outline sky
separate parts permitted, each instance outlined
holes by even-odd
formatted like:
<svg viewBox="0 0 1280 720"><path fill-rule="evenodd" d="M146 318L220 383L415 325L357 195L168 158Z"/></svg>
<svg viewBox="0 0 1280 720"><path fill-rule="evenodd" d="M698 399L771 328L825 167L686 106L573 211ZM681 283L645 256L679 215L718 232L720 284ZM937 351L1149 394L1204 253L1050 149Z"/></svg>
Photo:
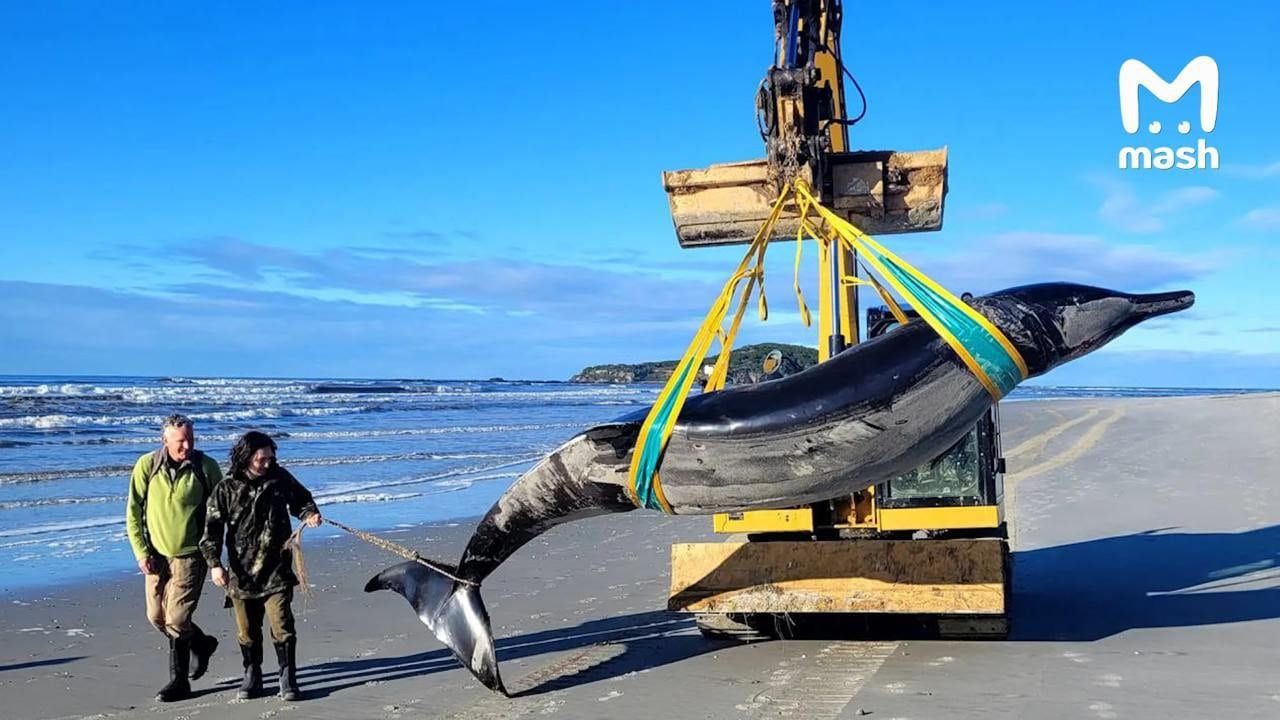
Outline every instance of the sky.
<svg viewBox="0 0 1280 720"><path fill-rule="evenodd" d="M752 109L756 87L772 59L772 21L767 2L648 0L611 3L477 2L458 18L436 3L161 3L43 2L0 6L0 374L565 379L587 364L678 358L744 248L682 250L676 242L660 172L764 156ZM936 3L926 14L909 4L845 2L844 60L868 96L868 113L850 132L855 149L949 149L949 189L942 231L879 239L951 290L979 294L1030 282L1069 280L1137 292L1188 288L1198 293L1194 309L1135 328L1109 347L1040 378L1042 384L1240 387L1280 387L1280 136L1273 129L1280 107L1280 6L1267 3ZM1123 132L1116 77L1124 60L1137 57L1168 81L1199 54L1215 58L1221 75L1217 127L1208 135L1192 128L1220 152L1220 170L1119 170L1118 148L1154 137ZM770 321L746 324L739 341L817 343L817 329L801 325L792 286L794 243L779 243L766 266ZM1172 105L1141 94L1142 124L1198 118L1199 86ZM809 242L804 281L809 302L816 303L817 254Z"/></svg>

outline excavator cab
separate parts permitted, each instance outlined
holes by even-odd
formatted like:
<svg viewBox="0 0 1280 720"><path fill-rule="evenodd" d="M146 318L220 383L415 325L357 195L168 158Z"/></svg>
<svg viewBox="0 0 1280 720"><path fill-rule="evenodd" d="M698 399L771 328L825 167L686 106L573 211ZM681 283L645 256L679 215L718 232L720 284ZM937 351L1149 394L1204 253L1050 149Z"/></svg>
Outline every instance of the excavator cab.
<svg viewBox="0 0 1280 720"><path fill-rule="evenodd" d="M998 404L993 406L959 442L933 460L876 487L875 500L880 516L877 529L881 532L922 531L935 534L965 530L1002 537L1006 535L1003 516L1003 476L1005 468L1000 445ZM887 307L872 307L867 310L866 325L869 339L878 337L899 327L899 323ZM918 314L908 308L903 310L909 320L918 320Z"/></svg>

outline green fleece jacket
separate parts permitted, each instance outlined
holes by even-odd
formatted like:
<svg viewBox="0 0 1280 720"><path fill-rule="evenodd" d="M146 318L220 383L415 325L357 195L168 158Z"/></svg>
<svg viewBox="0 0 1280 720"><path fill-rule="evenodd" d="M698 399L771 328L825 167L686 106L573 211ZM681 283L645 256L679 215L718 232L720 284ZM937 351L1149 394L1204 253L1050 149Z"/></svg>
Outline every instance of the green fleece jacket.
<svg viewBox="0 0 1280 720"><path fill-rule="evenodd" d="M205 519L207 499L222 477L217 461L193 449L189 458L175 469L167 466L165 450L141 456L133 467L127 503L126 521L128 537L136 558L140 560L149 555L176 557L198 553ZM196 462L201 463L204 477L203 483L193 467Z"/></svg>

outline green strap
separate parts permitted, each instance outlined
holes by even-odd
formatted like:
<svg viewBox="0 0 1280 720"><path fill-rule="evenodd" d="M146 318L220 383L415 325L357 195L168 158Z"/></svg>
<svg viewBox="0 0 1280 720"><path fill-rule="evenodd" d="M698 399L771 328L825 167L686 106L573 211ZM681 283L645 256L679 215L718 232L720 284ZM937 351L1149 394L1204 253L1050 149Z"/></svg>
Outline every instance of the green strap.
<svg viewBox="0 0 1280 720"><path fill-rule="evenodd" d="M913 274L907 271L889 258L881 256L880 260L891 271L898 282L909 291L908 301L919 308L928 310L956 339L973 357L1003 396L1008 394L1022 379L1021 371L1006 349L983 327L967 314L923 283Z"/></svg>
<svg viewBox="0 0 1280 720"><path fill-rule="evenodd" d="M637 500L643 508L667 512L658 499L655 486L656 472L662 452L665 448L665 434L671 414L676 406L677 393L671 393L657 410L654 422L650 425L646 441L641 448L641 454L636 470L634 487ZM684 382L693 364L685 364L675 384L678 387Z"/></svg>

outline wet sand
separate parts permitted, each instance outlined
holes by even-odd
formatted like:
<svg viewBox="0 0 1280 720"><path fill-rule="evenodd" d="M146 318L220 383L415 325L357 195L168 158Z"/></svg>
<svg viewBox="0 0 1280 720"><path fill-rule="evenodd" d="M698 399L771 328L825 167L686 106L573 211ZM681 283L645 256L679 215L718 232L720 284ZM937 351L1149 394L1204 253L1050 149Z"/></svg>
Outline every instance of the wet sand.
<svg viewBox="0 0 1280 720"><path fill-rule="evenodd" d="M1011 402L1001 409L1014 554L1013 638L1002 642L826 639L737 644L703 639L687 616L665 613L670 543L713 538L708 517L672 518L640 512L570 524L533 541L487 581L484 589L508 686L518 697L502 698L479 686L429 634L398 595L361 592L366 579L398 558L348 539L306 544L313 595L297 601L300 679L306 700L288 704L272 696L240 703L233 698L240 668L233 627L217 588L208 583L197 620L223 643L193 700L163 706L152 699L167 673L163 639L143 619L141 577L82 584L4 597L0 620L0 718L511 718L553 716L568 718L1059 718L1280 717L1280 569L1280 441L1280 394L1239 397ZM431 557L453 561L467 539L473 520L387 534ZM264 670L270 679L275 665L269 648Z"/></svg>

